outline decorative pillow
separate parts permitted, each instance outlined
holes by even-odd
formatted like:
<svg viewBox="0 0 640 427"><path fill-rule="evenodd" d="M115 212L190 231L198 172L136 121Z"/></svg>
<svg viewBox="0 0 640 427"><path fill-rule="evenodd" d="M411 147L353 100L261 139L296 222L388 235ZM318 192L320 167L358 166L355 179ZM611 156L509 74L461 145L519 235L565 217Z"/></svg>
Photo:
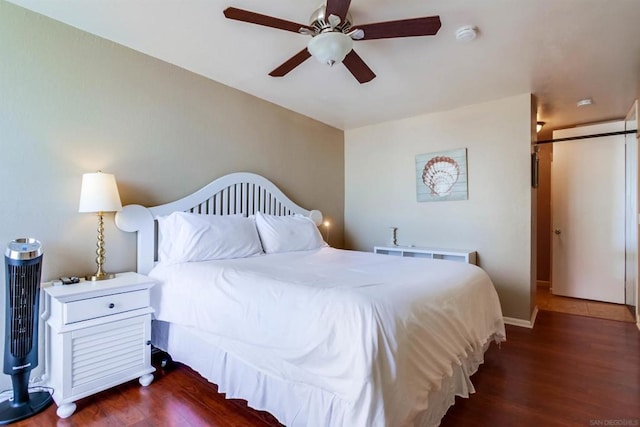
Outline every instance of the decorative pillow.
<svg viewBox="0 0 640 427"><path fill-rule="evenodd" d="M241 258L263 253L256 227L254 218L237 215L221 216L196 214L181 212L175 212L167 216L158 218L159 241L158 246L158 260L162 262L174 263L220 259Z"/></svg>
<svg viewBox="0 0 640 427"><path fill-rule="evenodd" d="M326 245L315 223L309 218L298 214L283 216L273 216L256 213L256 224L263 248L266 253L272 253L296 251L309 250L319 248Z"/></svg>

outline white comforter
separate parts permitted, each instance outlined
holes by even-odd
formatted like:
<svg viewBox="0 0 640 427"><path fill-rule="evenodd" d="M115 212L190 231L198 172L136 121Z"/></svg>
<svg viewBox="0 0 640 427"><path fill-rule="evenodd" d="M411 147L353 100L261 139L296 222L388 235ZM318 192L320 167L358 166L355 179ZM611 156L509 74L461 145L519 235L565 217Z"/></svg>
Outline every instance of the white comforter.
<svg viewBox="0 0 640 427"><path fill-rule="evenodd" d="M480 350L491 339L503 341L505 334L498 297L487 274L476 266L450 261L402 258L368 253L323 248L319 250L276 254L239 259L168 265L158 264L151 273L161 284L153 288L152 301L157 319L207 331L215 337L220 348L268 375L317 388L336 401L326 404L332 411L320 424L351 426L397 426L410 424L418 412L426 409L429 396L467 355Z"/></svg>

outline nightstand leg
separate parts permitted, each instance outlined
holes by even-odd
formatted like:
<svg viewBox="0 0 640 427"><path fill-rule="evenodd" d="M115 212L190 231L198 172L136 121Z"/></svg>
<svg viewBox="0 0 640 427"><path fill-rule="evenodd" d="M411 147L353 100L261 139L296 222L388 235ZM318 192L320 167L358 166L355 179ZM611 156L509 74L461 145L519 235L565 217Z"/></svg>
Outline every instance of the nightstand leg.
<svg viewBox="0 0 640 427"><path fill-rule="evenodd" d="M146 387L146 386L150 385L154 378L153 374L148 374L144 375L139 378L139 382L142 386Z"/></svg>
<svg viewBox="0 0 640 427"><path fill-rule="evenodd" d="M57 415L61 418L67 418L73 414L75 412L76 408L76 404L74 403L66 403L68 404L63 404L59 406L56 412Z"/></svg>

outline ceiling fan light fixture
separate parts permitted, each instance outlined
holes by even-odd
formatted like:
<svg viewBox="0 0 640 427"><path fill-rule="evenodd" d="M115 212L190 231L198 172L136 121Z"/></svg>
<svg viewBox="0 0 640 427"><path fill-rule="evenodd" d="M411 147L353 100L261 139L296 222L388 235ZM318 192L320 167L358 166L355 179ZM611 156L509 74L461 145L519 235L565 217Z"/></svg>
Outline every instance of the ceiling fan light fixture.
<svg viewBox="0 0 640 427"><path fill-rule="evenodd" d="M333 31L325 32L317 35L310 40L307 46L308 51L315 59L324 64L331 65L342 62L346 56L353 48L353 40L347 35L341 32Z"/></svg>

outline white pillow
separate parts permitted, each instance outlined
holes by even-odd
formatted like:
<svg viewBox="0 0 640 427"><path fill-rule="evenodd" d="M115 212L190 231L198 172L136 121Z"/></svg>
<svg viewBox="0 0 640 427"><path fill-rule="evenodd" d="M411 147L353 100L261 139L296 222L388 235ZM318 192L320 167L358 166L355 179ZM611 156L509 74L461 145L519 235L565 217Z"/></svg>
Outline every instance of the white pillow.
<svg viewBox="0 0 640 427"><path fill-rule="evenodd" d="M241 215L218 216L212 215L202 215L183 212L175 212L167 216L157 218L159 234L158 251L158 260L162 262L174 263L220 259L241 258L263 253L256 227L254 217L247 218Z"/></svg>
<svg viewBox="0 0 640 427"><path fill-rule="evenodd" d="M326 245L315 223L309 218L298 214L283 216L273 216L256 213L256 223L264 251L267 253L272 253L296 251L316 249Z"/></svg>

